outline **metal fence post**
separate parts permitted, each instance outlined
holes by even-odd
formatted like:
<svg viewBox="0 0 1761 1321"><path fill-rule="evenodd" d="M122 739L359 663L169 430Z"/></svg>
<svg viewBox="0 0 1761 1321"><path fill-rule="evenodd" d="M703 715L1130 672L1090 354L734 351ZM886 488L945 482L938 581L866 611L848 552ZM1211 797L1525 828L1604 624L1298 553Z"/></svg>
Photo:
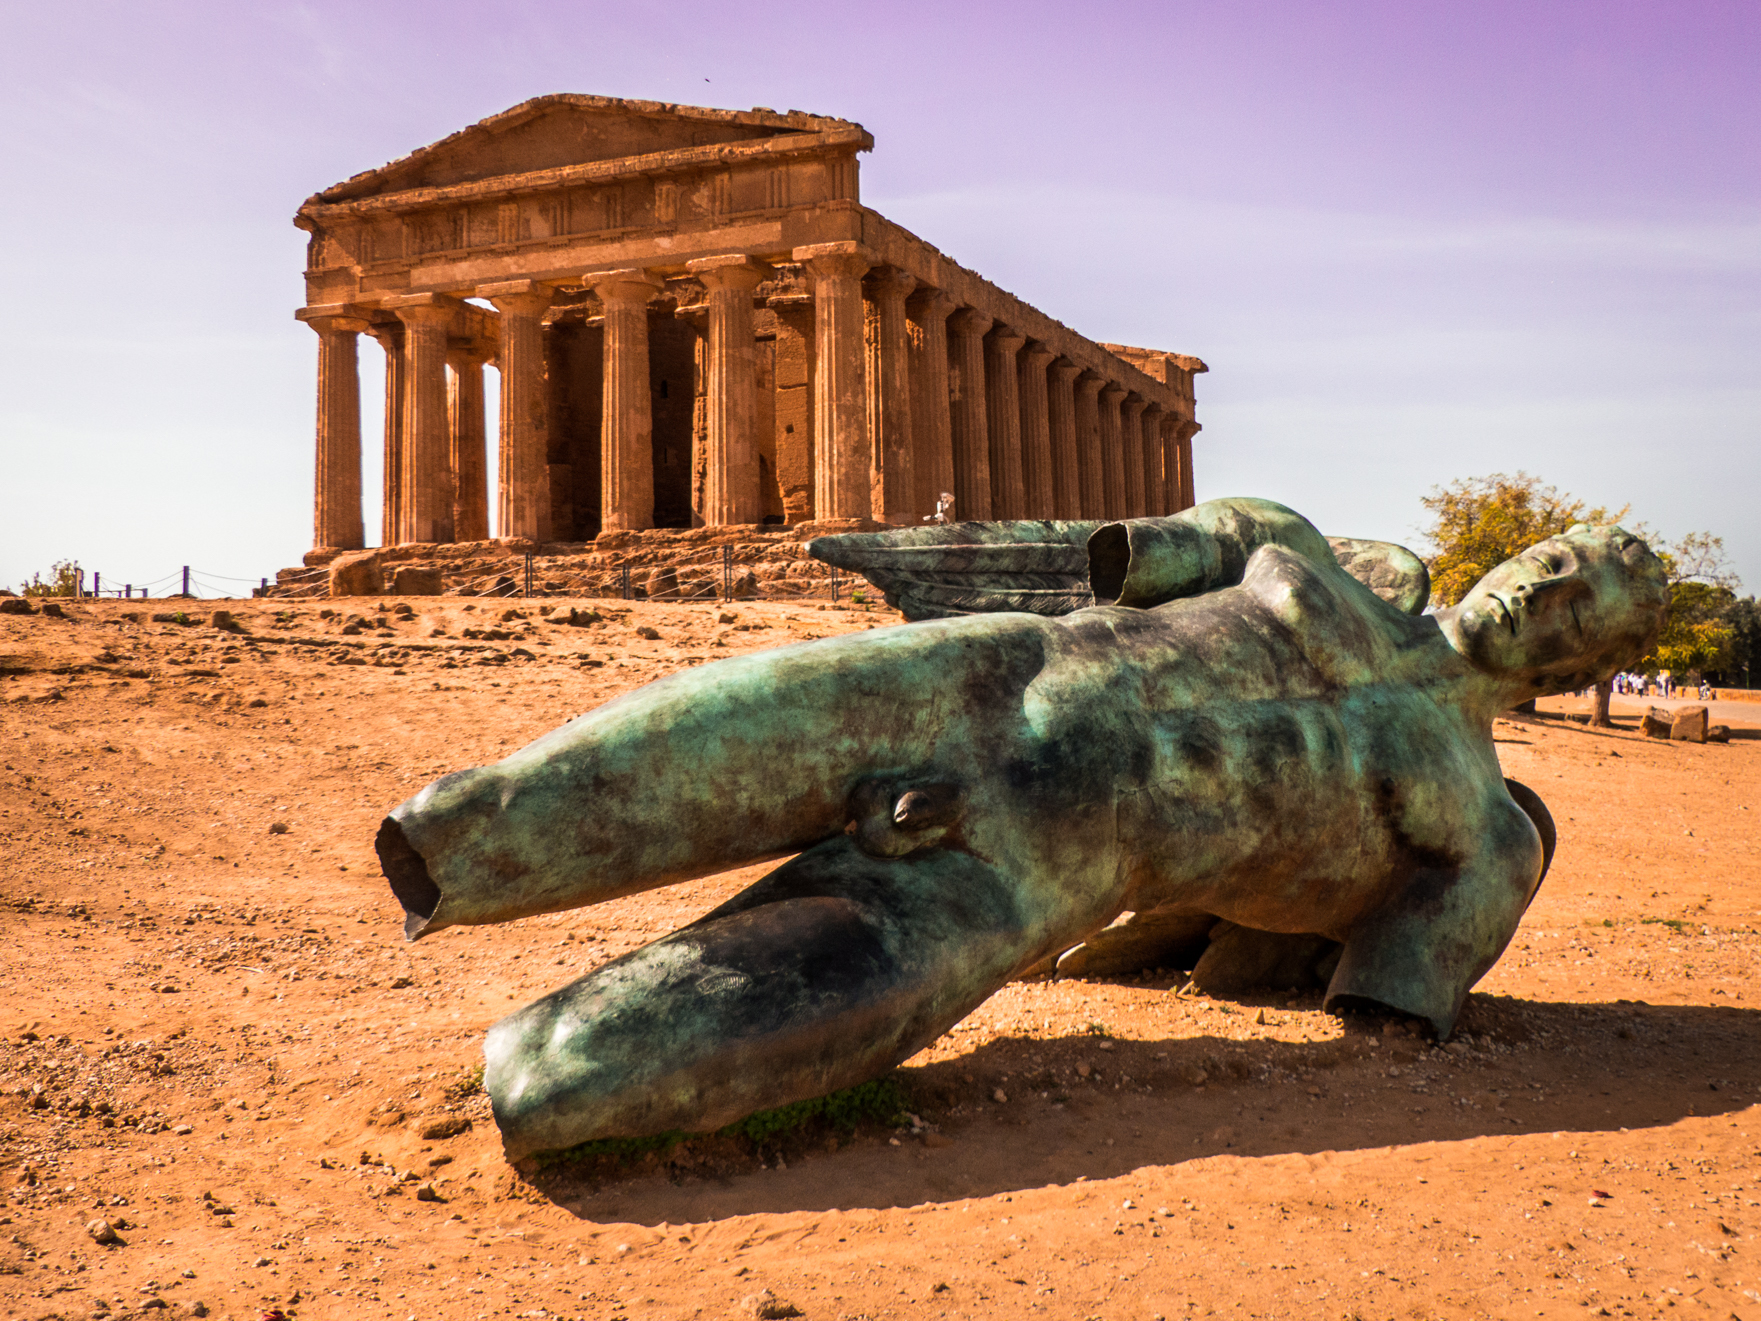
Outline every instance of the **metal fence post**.
<svg viewBox="0 0 1761 1321"><path fill-rule="evenodd" d="M190 570L189 566L182 566L182 596L189 597L190 593Z"/></svg>
<svg viewBox="0 0 1761 1321"><path fill-rule="evenodd" d="M533 554L529 552L524 555L524 595L528 598L532 597L533 577Z"/></svg>
<svg viewBox="0 0 1761 1321"><path fill-rule="evenodd" d="M725 601L732 602L733 598L733 573L732 550L731 544L724 544L723 549L723 596Z"/></svg>
<svg viewBox="0 0 1761 1321"><path fill-rule="evenodd" d="M621 566L620 579L621 597L625 600L631 599L631 578L629 564Z"/></svg>

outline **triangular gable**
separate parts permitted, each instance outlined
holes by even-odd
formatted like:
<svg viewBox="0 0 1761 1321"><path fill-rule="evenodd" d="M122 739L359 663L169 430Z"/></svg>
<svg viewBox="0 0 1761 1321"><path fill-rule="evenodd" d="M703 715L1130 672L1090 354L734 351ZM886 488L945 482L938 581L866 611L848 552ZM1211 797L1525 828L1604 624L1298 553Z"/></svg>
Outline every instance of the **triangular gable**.
<svg viewBox="0 0 1761 1321"><path fill-rule="evenodd" d="M737 143L848 126L847 122L793 111L784 116L768 110L739 112L653 102L564 94L532 99L382 167L360 174L317 195L312 202L331 203L412 190L477 182L484 179L695 147Z"/></svg>

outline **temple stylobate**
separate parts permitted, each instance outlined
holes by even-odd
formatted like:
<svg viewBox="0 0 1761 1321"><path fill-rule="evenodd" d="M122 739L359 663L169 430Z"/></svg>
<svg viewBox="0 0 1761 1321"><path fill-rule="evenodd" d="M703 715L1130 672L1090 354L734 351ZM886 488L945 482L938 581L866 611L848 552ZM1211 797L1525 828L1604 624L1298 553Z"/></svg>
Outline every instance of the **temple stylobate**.
<svg viewBox="0 0 1761 1321"><path fill-rule="evenodd" d="M979 276L860 202L858 158L874 141L858 124L796 112L731 111L576 95L539 97L308 199L295 219L310 235L303 319L319 334L314 548L343 551L364 546L358 340L365 333L385 352L383 541L387 544L466 542L491 536L484 369L500 371L495 535L544 542L586 541L605 531L856 519L915 525L952 497L952 518L1123 517L1172 513L1193 504L1194 376L1205 364L1185 354L1093 342Z"/></svg>

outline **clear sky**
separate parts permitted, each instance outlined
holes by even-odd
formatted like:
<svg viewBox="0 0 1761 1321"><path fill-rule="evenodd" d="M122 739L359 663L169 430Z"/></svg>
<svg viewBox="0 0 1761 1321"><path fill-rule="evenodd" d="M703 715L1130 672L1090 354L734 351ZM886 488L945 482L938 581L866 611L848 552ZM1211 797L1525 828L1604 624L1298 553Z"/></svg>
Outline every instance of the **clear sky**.
<svg viewBox="0 0 1761 1321"><path fill-rule="evenodd" d="M1592 502L1622 506L1663 534L1721 533L1750 592L1761 579L1761 4L1702 0L1444 4L1425 0L1099 4L568 3L27 3L11 0L0 45L0 258L11 299L0 327L0 585L73 557L111 582L154 580L188 563L211 585L271 574L310 547L314 334L291 318L302 299L303 237L289 220L304 197L534 95L570 91L728 107L797 108L861 121L877 140L862 166L864 201L1089 337L1196 353L1212 366L1199 380L1198 495L1257 494L1288 502L1329 532L1415 542L1429 488L1454 478L1524 468ZM378 351L361 351L370 438ZM368 539L378 518L375 471L368 476Z"/></svg>

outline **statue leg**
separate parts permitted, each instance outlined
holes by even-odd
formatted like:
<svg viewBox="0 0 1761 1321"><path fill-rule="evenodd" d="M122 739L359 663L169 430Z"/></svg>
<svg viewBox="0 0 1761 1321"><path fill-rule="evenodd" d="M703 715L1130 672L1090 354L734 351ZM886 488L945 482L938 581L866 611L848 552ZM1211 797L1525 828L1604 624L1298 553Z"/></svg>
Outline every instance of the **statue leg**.
<svg viewBox="0 0 1761 1321"><path fill-rule="evenodd" d="M803 853L698 922L612 962L505 1018L490 1031L485 1046L485 1081L510 1159L607 1137L710 1131L756 1111L826 1094L876 1077L927 1045L980 1004L1035 955L1044 935L1018 880L965 852L935 848L897 858L875 857L844 835Z"/></svg>

